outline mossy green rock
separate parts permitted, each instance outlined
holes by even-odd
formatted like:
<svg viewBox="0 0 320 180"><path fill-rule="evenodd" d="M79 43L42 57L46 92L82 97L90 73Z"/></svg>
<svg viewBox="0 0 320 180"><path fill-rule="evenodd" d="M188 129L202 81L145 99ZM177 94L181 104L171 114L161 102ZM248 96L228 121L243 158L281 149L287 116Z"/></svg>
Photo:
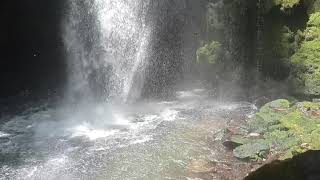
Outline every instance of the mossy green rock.
<svg viewBox="0 0 320 180"><path fill-rule="evenodd" d="M299 144L299 140L296 138L295 137L293 133L289 131L279 130L273 130L275 131L267 132L264 136L265 140L268 142L271 148L271 152L272 151L276 153L279 152L284 151Z"/></svg>
<svg viewBox="0 0 320 180"><path fill-rule="evenodd" d="M290 105L290 101L283 99L279 99L266 104L267 105L262 106L260 110L251 121L250 120L248 124L249 126L249 131L254 132L261 133L266 132L268 128L273 126L279 124L279 119L281 119L281 117L285 115L285 114L288 110Z"/></svg>
<svg viewBox="0 0 320 180"><path fill-rule="evenodd" d="M257 160L265 157L269 150L269 145L267 141L259 139L253 142L248 143L238 147L233 151L235 157L242 159L246 159Z"/></svg>
<svg viewBox="0 0 320 180"><path fill-rule="evenodd" d="M280 99L266 104L260 110L255 117L250 120L247 125L250 132L258 132L264 135L262 138L250 141L238 147L234 151L234 155L239 158L244 159L258 159L260 151L269 152L274 155L278 155L280 159L290 158L294 155L304 152L311 149L316 150L320 150L320 103L316 102L299 102L291 106L290 107L290 102L284 99ZM268 147L268 149L264 148ZM252 148L252 150L248 149Z"/></svg>
<svg viewBox="0 0 320 180"><path fill-rule="evenodd" d="M250 139L247 138L240 135L234 135L230 137L230 141L231 141L238 144L245 144L250 142Z"/></svg>
<svg viewBox="0 0 320 180"><path fill-rule="evenodd" d="M316 122L309 118L305 117L302 113L303 112L295 111L288 114L282 118L280 120L281 124L285 126L287 128L292 130L298 135L310 133L317 128L317 126Z"/></svg>
<svg viewBox="0 0 320 180"><path fill-rule="evenodd" d="M320 149L320 131L319 127L311 133L311 135L310 144L313 146L310 148L316 149Z"/></svg>

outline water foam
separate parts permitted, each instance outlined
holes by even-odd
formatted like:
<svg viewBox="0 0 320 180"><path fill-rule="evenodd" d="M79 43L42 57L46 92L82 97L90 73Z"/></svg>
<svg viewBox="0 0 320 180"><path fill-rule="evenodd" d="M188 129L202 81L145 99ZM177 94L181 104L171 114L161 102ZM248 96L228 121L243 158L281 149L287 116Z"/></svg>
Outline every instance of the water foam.
<svg viewBox="0 0 320 180"><path fill-rule="evenodd" d="M90 139L88 140L94 140L102 138L105 138L113 135L120 131L118 130L111 130L95 129L91 128L89 124L82 124L68 130L72 132L72 138L77 137L86 137Z"/></svg>

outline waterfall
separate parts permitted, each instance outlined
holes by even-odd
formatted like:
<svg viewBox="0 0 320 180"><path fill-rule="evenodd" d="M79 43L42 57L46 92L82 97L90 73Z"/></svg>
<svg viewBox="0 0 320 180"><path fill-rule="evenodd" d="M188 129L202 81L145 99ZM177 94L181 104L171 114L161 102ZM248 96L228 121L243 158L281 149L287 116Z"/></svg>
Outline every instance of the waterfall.
<svg viewBox="0 0 320 180"><path fill-rule="evenodd" d="M68 89L68 95L74 99L90 99L107 101L116 99L125 102L131 99L138 98L144 81L144 70L147 63L148 52L147 50L151 37L151 30L150 25L146 22L148 12L149 0L137 0L133 1L125 0L94 0L90 1L82 0L70 0L69 4L70 12L64 26L65 27L64 36L64 42L69 56L68 65L69 78Z"/></svg>

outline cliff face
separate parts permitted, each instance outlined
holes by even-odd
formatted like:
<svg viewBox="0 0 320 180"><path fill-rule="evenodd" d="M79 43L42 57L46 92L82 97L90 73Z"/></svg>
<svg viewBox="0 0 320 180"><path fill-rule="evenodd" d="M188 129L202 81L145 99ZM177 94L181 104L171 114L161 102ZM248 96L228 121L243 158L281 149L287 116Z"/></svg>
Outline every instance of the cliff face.
<svg viewBox="0 0 320 180"><path fill-rule="evenodd" d="M207 13L207 36L203 45L198 52L198 57L205 57L200 53L207 52L211 52L206 57L218 57L214 64L210 63L210 58L207 58L213 73L222 76L228 72L234 73L236 68L241 66L241 79L244 84L256 84L252 80L252 72L258 73L261 80L271 79L281 81L291 88L290 93L298 96L309 97L319 97L320 93L319 71L319 67L318 43L319 39L318 22L320 1L316 0L307 0L303 1L295 0L275 0L271 1L263 0L258 1L246 1L246 3L233 1L221 1L220 7L215 3L209 2ZM221 43L221 51L204 51L214 41Z"/></svg>
<svg viewBox="0 0 320 180"><path fill-rule="evenodd" d="M320 0L249 0L245 1L227 0L205 0L197 1L187 0L185 1L154 1L150 11L150 16L157 30L153 33L154 43L150 48L154 53L150 55L149 69L143 94L147 96L164 93L187 73L200 73L204 69L204 76L214 82L221 81L234 81L242 86L252 85L252 72L259 71L263 80L272 79L284 82L291 86L294 94L301 96L316 97L320 95L318 48L319 34L317 21L320 4ZM0 14L2 18L1 41L0 81L3 85L0 94L5 97L11 95L15 95L23 91L32 93L47 92L62 86L66 79L66 69L61 27L62 20L66 9L66 1L60 0L54 2L5 0L2 4ZM199 66L203 67L195 71L196 61L196 49L201 47L202 52L211 52L206 57L215 57L215 63L205 63L205 58ZM219 43L219 51L206 51L205 47L215 43ZM200 57L201 52L197 52Z"/></svg>
<svg viewBox="0 0 320 180"><path fill-rule="evenodd" d="M152 44L149 48L148 66L146 69L146 78L142 95L145 97L164 96L170 95L172 87L183 78L184 74L190 73L194 70L195 56L200 36L203 35L203 27L207 0L201 0L197 1L189 0L182 1L178 0L173 1L165 0L162 1L152 0L149 14L152 25L154 29L152 33Z"/></svg>
<svg viewBox="0 0 320 180"><path fill-rule="evenodd" d="M263 69L263 73L272 77L285 79L288 78L288 84L291 88L294 95L306 97L319 97L320 85L318 68L319 66L319 51L318 46L319 40L318 21L319 1L315 0L305 1L293 0L291 1L275 1L271 6L264 3L265 9L264 15L265 25L264 45L263 47L264 51L263 62L266 68Z"/></svg>
<svg viewBox="0 0 320 180"><path fill-rule="evenodd" d="M293 66L291 81L292 82L292 86L296 88L295 93L313 97L319 97L320 95L320 50L320 38L319 40L320 32L320 12L318 12L317 8L313 6L312 9L314 9L309 15L309 19L307 23L307 26L301 34L302 39L296 52L291 58L291 62Z"/></svg>
<svg viewBox="0 0 320 180"><path fill-rule="evenodd" d="M63 42L63 29L62 25L68 10L68 1L60 0L50 2L46 2L38 0L31 1L5 0L2 4L0 14L3 20L0 32L1 48L0 81L3 85L0 91L1 96L5 97L10 96L14 96L22 92L29 93L36 95L57 89L63 86L67 78L66 52ZM187 0L165 1L152 1L150 9L149 21L155 26L155 30L152 34L154 44L149 47L150 55L150 60L149 67L150 71L146 72L147 77L143 94L146 96L151 96L164 93L183 76L183 73L193 71L195 52L198 46L199 35L202 28L202 22L205 15L206 0L195 1Z"/></svg>

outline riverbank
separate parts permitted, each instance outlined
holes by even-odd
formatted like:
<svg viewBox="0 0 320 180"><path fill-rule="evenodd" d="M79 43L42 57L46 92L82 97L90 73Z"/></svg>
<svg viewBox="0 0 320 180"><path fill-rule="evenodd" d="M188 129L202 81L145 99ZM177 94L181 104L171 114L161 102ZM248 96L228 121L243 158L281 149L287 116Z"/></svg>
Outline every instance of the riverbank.
<svg viewBox="0 0 320 180"><path fill-rule="evenodd" d="M269 178L274 176L275 173L279 173L278 177L289 179L300 179L297 177L293 178L293 172L299 173L299 177L303 176L304 171L315 167L314 163L310 163L310 167L306 168L303 164L303 160L307 163L308 159L304 157L309 155L308 151L316 150L320 150L320 103L316 99L312 102L306 101L303 102L291 101L284 99L279 99L268 103L261 107L259 111L253 116L244 120L241 124L235 125L230 125L225 131L223 144L232 152L233 156L240 160L251 164L251 169L248 173L256 169L261 166L264 166L258 171L253 173L248 179L253 179L259 177ZM287 170L280 173L280 172L282 168ZM303 167L299 169L295 166ZM303 155L305 152L307 155ZM314 173L309 173L309 175Z"/></svg>

